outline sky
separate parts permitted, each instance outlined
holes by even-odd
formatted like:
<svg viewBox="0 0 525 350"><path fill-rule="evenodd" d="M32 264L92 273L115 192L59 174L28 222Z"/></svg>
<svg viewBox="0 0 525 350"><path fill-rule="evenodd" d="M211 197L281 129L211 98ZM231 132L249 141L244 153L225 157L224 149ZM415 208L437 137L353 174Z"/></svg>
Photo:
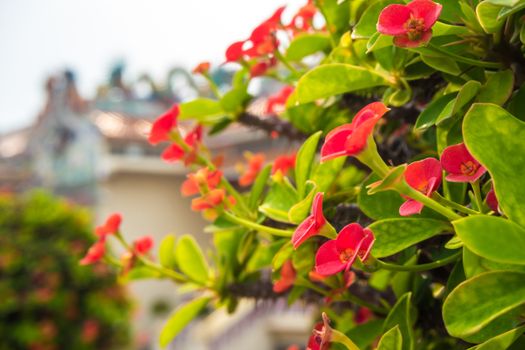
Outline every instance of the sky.
<svg viewBox="0 0 525 350"><path fill-rule="evenodd" d="M70 67L75 71L80 92L85 97L91 97L95 92L97 86L106 81L110 67L119 60L126 61L126 76L132 79L145 72L158 79L163 79L170 68L179 65L191 68L204 59L220 64L226 48L231 42L246 38L257 24L271 15L276 8L282 5L289 5L285 18L307 0L44 0L0 0L0 133L29 125L33 121L44 102L44 82L49 75Z"/></svg>

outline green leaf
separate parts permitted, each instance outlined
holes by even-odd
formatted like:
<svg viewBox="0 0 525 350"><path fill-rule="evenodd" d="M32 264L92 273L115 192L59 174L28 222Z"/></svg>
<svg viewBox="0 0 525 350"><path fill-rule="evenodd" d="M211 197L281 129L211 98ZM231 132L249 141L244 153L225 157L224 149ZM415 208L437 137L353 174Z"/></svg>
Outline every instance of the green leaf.
<svg viewBox="0 0 525 350"><path fill-rule="evenodd" d="M325 51L331 47L330 39L328 35L323 33L314 33L310 34L302 34L295 37L288 48L286 52L286 59L293 61L299 61L303 58L310 55L321 51Z"/></svg>
<svg viewBox="0 0 525 350"><path fill-rule="evenodd" d="M310 184L310 189L307 196L303 199L291 207L288 213L288 218L290 222L295 224L299 224L309 215L313 199L316 193L318 192L316 184L308 180L308 184Z"/></svg>
<svg viewBox="0 0 525 350"><path fill-rule="evenodd" d="M379 258L389 256L399 252L417 243L439 234L450 229L448 223L439 220L419 218L392 218L374 222L369 227L372 231L376 239L372 251L372 255Z"/></svg>
<svg viewBox="0 0 525 350"><path fill-rule="evenodd" d="M248 201L248 205L252 210L256 209L261 198L269 178L272 166L269 164L263 168L263 169L258 175L251 189L250 194Z"/></svg>
<svg viewBox="0 0 525 350"><path fill-rule="evenodd" d="M365 323L357 325L353 327L345 333L359 348L364 349L368 348L382 333L383 319L373 319Z"/></svg>
<svg viewBox="0 0 525 350"><path fill-rule="evenodd" d="M353 39L369 38L377 32L376 26L380 12L387 6L392 3L396 3L398 1L386 0L382 0L374 3L367 8L362 15L360 19L354 28L352 34Z"/></svg>
<svg viewBox="0 0 525 350"><path fill-rule="evenodd" d="M399 326L395 326L383 335L380 340L378 345L377 350L403 350L403 340L401 332Z"/></svg>
<svg viewBox="0 0 525 350"><path fill-rule="evenodd" d="M281 268L285 261L289 259L292 255L294 251L294 249L291 241L289 241L285 244L284 244L274 256L272 262L272 266L273 270L277 270Z"/></svg>
<svg viewBox="0 0 525 350"><path fill-rule="evenodd" d="M200 248L192 235L183 235L179 240L176 246L175 254L176 254L177 263L181 271L194 281L204 285L208 281L209 275L209 267Z"/></svg>
<svg viewBox="0 0 525 350"><path fill-rule="evenodd" d="M502 211L513 221L525 227L525 205L523 200L525 196L525 178L521 170L525 168L525 123L517 119L499 106L488 104L474 104L466 114L463 124L463 130L464 140L469 151L480 163L486 167L494 182L495 191Z"/></svg>
<svg viewBox="0 0 525 350"><path fill-rule="evenodd" d="M170 316L161 331L159 340L161 348L165 348L189 323L201 313L208 304L211 299L207 297L202 297L193 300L177 308Z"/></svg>
<svg viewBox="0 0 525 350"><path fill-rule="evenodd" d="M339 157L324 162L317 165L311 177L312 181L318 186L318 192L324 192L328 191L333 184L337 179L344 166L347 157Z"/></svg>
<svg viewBox="0 0 525 350"><path fill-rule="evenodd" d="M245 103L249 100L250 96L247 91L246 86L242 86L240 87L234 88L224 94L220 102L221 105L225 112L235 114L241 112Z"/></svg>
<svg viewBox="0 0 525 350"><path fill-rule="evenodd" d="M209 121L211 117L223 116L224 112L219 101L206 98L198 98L191 101L180 104L180 113L179 117L181 120L190 119L195 119L201 122L205 122Z"/></svg>
<svg viewBox="0 0 525 350"><path fill-rule="evenodd" d="M502 263L516 264L525 265L525 229L514 223L508 220L498 217L480 215L476 216L470 216L452 222L456 232L466 246L476 254L482 257Z"/></svg>
<svg viewBox="0 0 525 350"><path fill-rule="evenodd" d="M500 30L504 23L504 19L498 19L498 16L501 9L501 6L492 3L487 1L483 1L477 5L476 10L476 14L479 22L485 32L489 34L495 33Z"/></svg>
<svg viewBox="0 0 525 350"><path fill-rule="evenodd" d="M296 157L295 176L297 191L299 198L303 199L306 193L305 192L306 181L310 179L316 154L317 148L322 131L318 131L309 137L303 144L299 150Z"/></svg>
<svg viewBox="0 0 525 350"><path fill-rule="evenodd" d="M462 86L458 93L457 97L455 100L451 114L453 115L457 113L465 106L470 102L471 102L476 95L480 90L481 86L480 82L474 80L470 80Z"/></svg>
<svg viewBox="0 0 525 350"><path fill-rule="evenodd" d="M401 217L399 214L399 207L403 204L404 200L396 191L385 191L376 193L372 195L368 194L366 187L371 184L380 180L380 179L377 175L373 174L362 184L358 196L358 204L360 209L369 217L375 220L390 218L396 218Z"/></svg>
<svg viewBox="0 0 525 350"><path fill-rule="evenodd" d="M525 330L525 325L520 327L516 328L499 335L483 343L468 349L469 350L497 350L506 349L512 345L523 333Z"/></svg>
<svg viewBox="0 0 525 350"><path fill-rule="evenodd" d="M413 324L413 320L411 320L411 292L405 294L399 299L391 310L384 322L383 329L384 331L389 330L395 326L399 326L399 329L402 336L403 342L401 349L404 350L414 350L414 333L412 328Z"/></svg>
<svg viewBox="0 0 525 350"><path fill-rule="evenodd" d="M289 242L289 240L279 240L270 244L266 243L261 243L256 250L248 262L246 268L246 272L249 273L258 271L263 268L271 266L272 261L274 257L284 244Z"/></svg>
<svg viewBox="0 0 525 350"><path fill-rule="evenodd" d="M457 93L451 93L442 96L436 99L429 104L422 112L419 116L415 124L415 128L420 130L424 130L434 125L440 114L450 101L457 97Z"/></svg>
<svg viewBox="0 0 525 350"><path fill-rule="evenodd" d="M494 5L496 5L508 7L512 7L517 4L521 0L485 0L485 2L490 3Z"/></svg>
<svg viewBox="0 0 525 350"><path fill-rule="evenodd" d="M175 268L177 264L176 260L175 251L175 236L172 234L165 236L161 242L159 248L159 260L161 265L167 268Z"/></svg>
<svg viewBox="0 0 525 350"><path fill-rule="evenodd" d="M274 180L263 203L259 207L259 211L271 218L278 221L287 223L289 222L288 213L292 206L296 204L299 199L296 191L286 178L281 175L279 177L276 173L273 177Z"/></svg>
<svg viewBox="0 0 525 350"><path fill-rule="evenodd" d="M487 81L481 89L478 95L477 102L489 103L493 103L499 105L503 105L508 99L511 95L513 90L514 82L514 73L510 70L505 70L494 73L490 75Z"/></svg>
<svg viewBox="0 0 525 350"><path fill-rule="evenodd" d="M525 1L523 0L519 0L517 4L518 5L516 5L512 7L507 7L501 8L501 9L498 15L497 20L503 20L507 18L507 17L516 13L524 9L525 7Z"/></svg>
<svg viewBox="0 0 525 350"><path fill-rule="evenodd" d="M432 30L432 37L435 37L451 35L456 35L460 36L465 35L471 34L470 33L467 27L447 24L438 21L433 25Z"/></svg>
<svg viewBox="0 0 525 350"><path fill-rule="evenodd" d="M456 76L461 74L461 69L455 60L451 58L443 56L437 56L421 55L422 61L429 66L439 71Z"/></svg>
<svg viewBox="0 0 525 350"><path fill-rule="evenodd" d="M366 53L374 52L381 49L386 47L393 46L393 36L384 35L379 33L380 32L377 32L371 36L367 43L367 51Z"/></svg>
<svg viewBox="0 0 525 350"><path fill-rule="evenodd" d="M473 334L479 331L486 326L493 320L499 317L525 303L525 273L505 271L497 271L483 273L462 283L450 293L443 305L443 318L448 332L453 336L462 338Z"/></svg>
<svg viewBox="0 0 525 350"><path fill-rule="evenodd" d="M125 275L119 278L123 282L125 282L143 279L158 279L162 277L160 273L157 271L152 269L145 266L137 266L139 267L135 267Z"/></svg>
<svg viewBox="0 0 525 350"><path fill-rule="evenodd" d="M300 78L295 92L294 93L296 98L299 103L305 103L332 96L348 92L356 91L378 86L388 85L388 82L380 75L362 67L338 63L334 63L320 66L311 70Z"/></svg>

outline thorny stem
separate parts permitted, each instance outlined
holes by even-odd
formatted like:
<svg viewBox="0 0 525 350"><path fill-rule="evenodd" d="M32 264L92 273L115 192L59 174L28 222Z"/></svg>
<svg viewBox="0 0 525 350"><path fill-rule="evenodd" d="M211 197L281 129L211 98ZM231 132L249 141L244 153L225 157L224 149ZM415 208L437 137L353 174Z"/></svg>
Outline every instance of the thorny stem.
<svg viewBox="0 0 525 350"><path fill-rule="evenodd" d="M394 271L402 271L417 272L429 270L441 267L449 264L455 261L461 257L463 251L460 251L446 258L440 259L435 261L431 263L416 265L400 265L389 263L384 262L376 259L377 267L387 270Z"/></svg>
<svg viewBox="0 0 525 350"><path fill-rule="evenodd" d="M291 237L294 231L279 229L259 224L236 216L228 211L224 211L223 214L227 220L233 223L236 223L245 227L253 229L253 230L265 232L271 234L275 236L286 237Z"/></svg>

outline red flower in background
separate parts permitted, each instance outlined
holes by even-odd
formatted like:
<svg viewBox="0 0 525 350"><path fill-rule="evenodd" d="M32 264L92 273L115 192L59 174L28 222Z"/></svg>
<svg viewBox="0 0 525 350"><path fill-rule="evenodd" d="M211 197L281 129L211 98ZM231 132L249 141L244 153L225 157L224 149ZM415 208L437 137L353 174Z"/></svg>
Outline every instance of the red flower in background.
<svg viewBox="0 0 525 350"><path fill-rule="evenodd" d="M202 139L202 125L198 124L195 128L188 132L184 138L184 143L188 146L189 150L185 151L183 147L177 143L173 143L165 149L161 155L161 158L165 161L169 163L175 162L179 160L184 159L186 165L190 164L194 162L197 156L197 145Z"/></svg>
<svg viewBox="0 0 525 350"><path fill-rule="evenodd" d="M493 186L490 191L487 193L486 198L486 202L490 209L495 212L497 213L500 212L499 207L499 203L497 198Z"/></svg>
<svg viewBox="0 0 525 350"><path fill-rule="evenodd" d="M119 231L121 222L122 222L122 216L118 213L114 213L107 218L104 224L96 227L95 230L96 235L101 239L110 234L114 234Z"/></svg>
<svg viewBox="0 0 525 350"><path fill-rule="evenodd" d="M266 114L278 114L284 111L287 99L292 94L294 90L294 86L285 86L277 93L269 97L268 97L266 105Z"/></svg>
<svg viewBox="0 0 525 350"><path fill-rule="evenodd" d="M290 260L285 261L281 269L281 276L279 280L274 283L273 287L273 291L277 293L281 293L287 290L292 287L295 281L296 277L296 272L293 266L291 258Z"/></svg>
<svg viewBox="0 0 525 350"><path fill-rule="evenodd" d="M441 164L444 170L450 174L446 176L446 180L452 182L473 182L479 179L486 171L486 170L469 152L464 143L457 144L447 147L443 152L441 156Z"/></svg>
<svg viewBox="0 0 525 350"><path fill-rule="evenodd" d="M238 180L240 186L246 187L253 183L258 174L261 170L263 166L265 161L265 157L263 153L252 154L246 153L245 157L248 161L248 167L247 169Z"/></svg>
<svg viewBox="0 0 525 350"><path fill-rule="evenodd" d="M406 5L396 4L391 4L383 9L378 18L377 29L379 33L394 36L394 44L400 47L417 47L430 41L432 34L432 27L439 17L443 6L430 0L415 0Z"/></svg>
<svg viewBox="0 0 525 350"><path fill-rule="evenodd" d="M226 193L224 189L213 189L201 197L193 199L191 205L192 210L197 211L201 211L214 208L222 203L226 196Z"/></svg>
<svg viewBox="0 0 525 350"><path fill-rule="evenodd" d="M317 252L315 260L316 271L323 275L332 275L340 272L344 270L348 271L357 257L362 261L367 259L375 239L371 230L367 228L362 228L358 223L353 223L344 227L338 235L336 239L328 241L321 246Z"/></svg>
<svg viewBox="0 0 525 350"><path fill-rule="evenodd" d="M442 170L440 162L436 159L432 158L428 158L414 162L408 165L404 173L404 178L408 185L427 196L428 197L439 188L442 176ZM424 206L423 204L415 200L409 198L406 202L401 205L399 212L401 216L407 216L420 213Z"/></svg>
<svg viewBox="0 0 525 350"><path fill-rule="evenodd" d="M198 64L192 71L192 73L197 74L205 74L209 71L211 66L210 62L205 61Z"/></svg>
<svg viewBox="0 0 525 350"><path fill-rule="evenodd" d="M180 112L179 107L176 103L166 112L157 118L153 124L151 130L148 140L149 140L150 144L155 145L161 142L165 141L169 141L169 134L173 128L175 128L177 124L177 118Z"/></svg>
<svg viewBox="0 0 525 350"><path fill-rule="evenodd" d="M250 77L253 78L264 75L272 66L271 62L263 61L255 63L253 66L250 67Z"/></svg>
<svg viewBox="0 0 525 350"><path fill-rule="evenodd" d="M359 325L359 324L363 324L367 322L372 318L373 314L371 310L366 307L359 307L358 311L355 313L354 318L354 322Z"/></svg>
<svg viewBox="0 0 525 350"><path fill-rule="evenodd" d="M188 179L184 181L181 187L181 194L184 196L189 196L194 195L200 193L200 187L206 187L209 189L215 189L219 184L222 178L222 172L219 170L210 170L208 167L199 169L197 172L186 175Z"/></svg>
<svg viewBox="0 0 525 350"><path fill-rule="evenodd" d="M154 239L150 236L145 236L135 240L133 245L134 247L134 252L139 255L143 255L149 252L152 248L154 244Z"/></svg>
<svg viewBox="0 0 525 350"><path fill-rule="evenodd" d="M317 12L317 9L315 5L312 0L308 0L307 4L300 8L296 14L293 17L290 23L286 27L287 29L291 29L294 34L310 30L313 25L313 19Z"/></svg>
<svg viewBox="0 0 525 350"><path fill-rule="evenodd" d="M353 156L357 155L366 147L369 136L372 134L374 127L377 122L389 109L381 102L375 102L366 106L358 112L351 123L340 126L329 132L321 149L321 162L342 156Z"/></svg>
<svg viewBox="0 0 525 350"><path fill-rule="evenodd" d="M173 143L166 148L165 148L161 155L161 158L166 162L170 163L175 162L183 158L185 154L185 153L182 147L175 143Z"/></svg>
<svg viewBox="0 0 525 350"><path fill-rule="evenodd" d="M105 238L103 238L93 244L89 249L86 254L80 261L80 265L87 265L95 263L99 261L104 257L105 253Z"/></svg>
<svg viewBox="0 0 525 350"><path fill-rule="evenodd" d="M282 174L285 175L287 174L289 170L294 168L295 167L296 157L296 153L293 154L280 156L275 159L273 163L271 173L274 174L278 171L281 171Z"/></svg>
<svg viewBox="0 0 525 350"><path fill-rule="evenodd" d="M320 192L316 194L312 203L311 211L311 215L306 218L296 229L292 236L292 243L295 249L296 249L304 242L309 238L320 233L322 229L327 223L323 213L323 197L324 193Z"/></svg>
<svg viewBox="0 0 525 350"><path fill-rule="evenodd" d="M330 348L330 344L332 336L332 329L329 324L330 321L325 313L323 311L322 316L323 322L316 323L313 329L312 334L309 339L306 350L327 350Z"/></svg>
<svg viewBox="0 0 525 350"><path fill-rule="evenodd" d="M235 62L239 60L243 57L244 52L243 47L245 43L245 41L237 41L239 42L235 42L228 47L225 54L226 58L226 62Z"/></svg>

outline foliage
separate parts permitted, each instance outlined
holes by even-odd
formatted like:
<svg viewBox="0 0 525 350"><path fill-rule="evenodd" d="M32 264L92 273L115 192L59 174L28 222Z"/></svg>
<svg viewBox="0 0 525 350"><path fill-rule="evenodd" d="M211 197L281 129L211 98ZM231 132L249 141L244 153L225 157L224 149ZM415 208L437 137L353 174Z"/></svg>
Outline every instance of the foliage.
<svg viewBox="0 0 525 350"><path fill-rule="evenodd" d="M17 197L7 194L0 195L0 350L32 349L43 349L112 349L125 346L129 341L130 332L129 328L130 304L122 288L115 281L116 274L112 268L102 265L93 270L79 265L78 261L89 244L93 242L90 227L90 218L86 211L43 193L36 193L23 197Z"/></svg>
<svg viewBox="0 0 525 350"><path fill-rule="evenodd" d="M208 305L233 311L241 297L267 297L268 286L274 284L274 295L286 296L291 304L301 299L315 303L326 313L314 329L308 348L325 349L335 343L348 349L492 349L523 348L525 238L525 125L522 82L525 78L525 0L392 1L320 0L307 2L287 24L281 18L283 7L254 29L248 39L233 43L226 51L226 63L238 67L229 90L221 92L209 75L210 64L202 64L194 71L207 79L215 99L198 99L175 106L154 122L149 141L169 143L163 157L168 162L182 161L193 172L183 187L183 194L196 195L191 205L209 220L216 248L209 260L189 236L169 237L161 244L159 264L130 248L137 260L134 268L148 268L151 276L164 277L197 290L202 296L179 308L167 325L161 337L163 346ZM203 144L201 124L212 135L234 122L268 131L272 137L284 137L303 142L295 157L284 155L265 167L264 155L247 155L249 161L238 185L228 182ZM268 98L265 116L250 115L248 106L257 97L248 94L250 82L262 76L282 83L284 88ZM199 126L183 137L176 129L178 119L192 119Z"/></svg>

